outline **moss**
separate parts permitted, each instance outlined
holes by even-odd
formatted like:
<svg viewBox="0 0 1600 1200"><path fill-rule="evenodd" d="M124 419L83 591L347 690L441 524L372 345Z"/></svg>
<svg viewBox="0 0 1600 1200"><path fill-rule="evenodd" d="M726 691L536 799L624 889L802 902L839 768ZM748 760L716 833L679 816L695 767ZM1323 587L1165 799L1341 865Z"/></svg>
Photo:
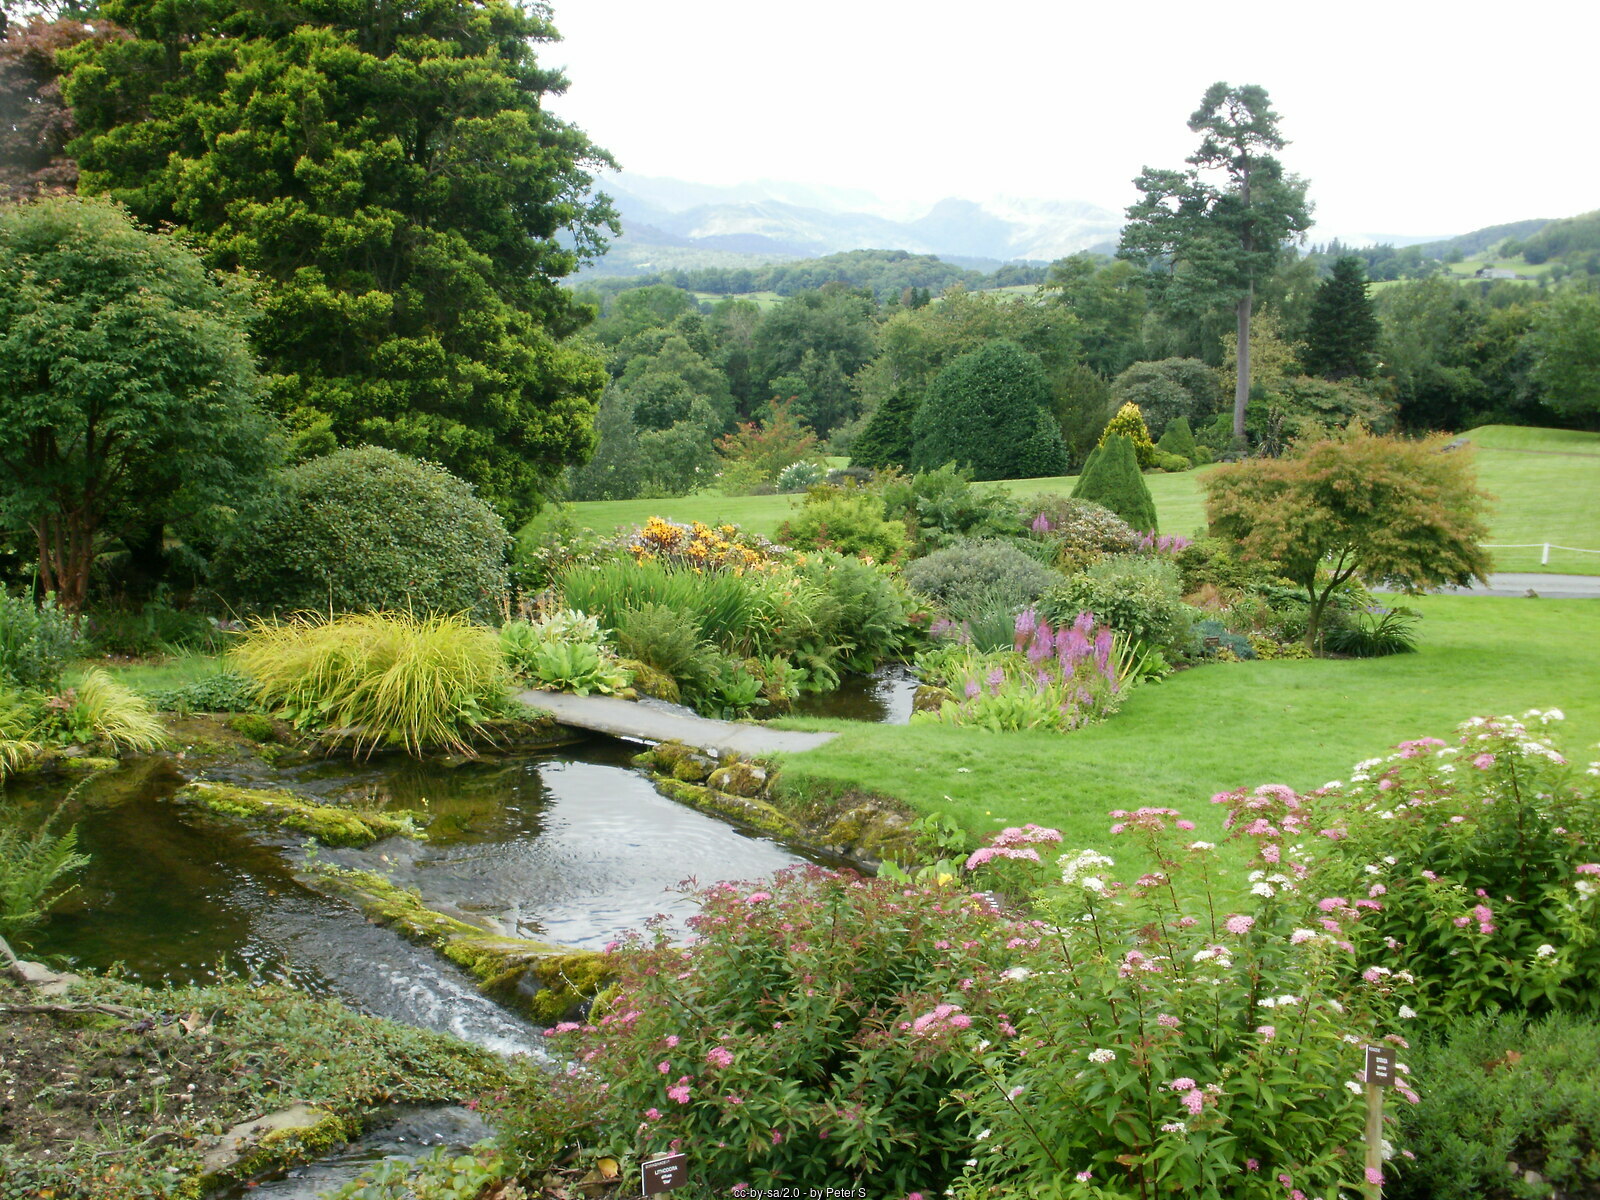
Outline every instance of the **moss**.
<svg viewBox="0 0 1600 1200"><path fill-rule="evenodd" d="M719 792L711 788L675 779L656 779L657 786L665 795L700 811L714 814L774 838L796 840L802 837L802 828L793 818L766 801Z"/></svg>
<svg viewBox="0 0 1600 1200"><path fill-rule="evenodd" d="M712 772L707 781L708 786L717 791L745 798L757 798L763 796L770 778L769 772L762 766L741 760L735 759L731 761L724 760L724 765Z"/></svg>
<svg viewBox="0 0 1600 1200"><path fill-rule="evenodd" d="M277 726L271 718L259 713L240 713L229 718L227 724L229 728L254 742L263 743L275 741L277 737Z"/></svg>
<svg viewBox="0 0 1600 1200"><path fill-rule="evenodd" d="M913 695L912 708L914 712L938 712L945 701L955 701L954 693L945 688L928 684L919 684Z"/></svg>
<svg viewBox="0 0 1600 1200"><path fill-rule="evenodd" d="M417 823L420 814L404 811L391 813L359 812L346 808L320 804L281 790L249 789L224 784L196 781L179 790L178 798L198 805L213 813L274 824L278 827L305 833L330 846L364 846L388 836L425 837Z"/></svg>
<svg viewBox="0 0 1600 1200"><path fill-rule="evenodd" d="M273 1130L263 1135L253 1148L234 1164L213 1176L212 1186L232 1180L249 1180L325 1156L362 1134L361 1123L355 1119L328 1112L313 1125Z"/></svg>
<svg viewBox="0 0 1600 1200"><path fill-rule="evenodd" d="M482 992L521 1007L534 1019L549 1024L579 1016L598 993L614 981L615 969L608 957L595 951L579 950L534 940L496 934L427 907L418 892L400 887L380 874L319 864L309 871L308 881L316 888L350 899L371 919L433 948L477 978Z"/></svg>
<svg viewBox="0 0 1600 1200"><path fill-rule="evenodd" d="M681 692L678 682L671 676L638 660L620 659L618 665L633 675L633 689L645 695L673 703L681 703Z"/></svg>
<svg viewBox="0 0 1600 1200"><path fill-rule="evenodd" d="M95 756L64 756L56 759L55 764L58 769L65 771L87 773L115 770L120 766L119 760L113 757Z"/></svg>

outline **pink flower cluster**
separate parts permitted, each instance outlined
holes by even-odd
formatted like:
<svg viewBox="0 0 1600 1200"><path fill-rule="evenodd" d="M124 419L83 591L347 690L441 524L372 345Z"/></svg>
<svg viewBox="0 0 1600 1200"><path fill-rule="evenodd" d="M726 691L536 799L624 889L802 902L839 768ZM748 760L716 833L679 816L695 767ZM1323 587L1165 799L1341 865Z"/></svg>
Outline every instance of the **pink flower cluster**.
<svg viewBox="0 0 1600 1200"><path fill-rule="evenodd" d="M1192 545L1192 540L1181 535L1157 535L1153 530L1144 534L1138 545L1138 550L1142 552L1164 554L1176 554Z"/></svg>
<svg viewBox="0 0 1600 1200"><path fill-rule="evenodd" d="M1185 1076L1176 1078L1165 1085L1168 1089L1177 1094L1191 1116L1197 1116L1202 1112L1205 1101L1205 1093L1199 1088L1194 1079Z"/></svg>
<svg viewBox="0 0 1600 1200"><path fill-rule="evenodd" d="M917 1036L936 1036L943 1033L969 1028L972 1024L972 1018L961 1010L959 1005L941 1003L931 1011L920 1016L908 1024L902 1023L901 1028Z"/></svg>
<svg viewBox="0 0 1600 1200"><path fill-rule="evenodd" d="M1160 832L1165 829L1167 819L1174 819L1175 828L1186 831L1194 829L1193 823L1181 819L1181 813L1176 809L1152 806L1143 806L1136 810L1112 810L1109 814L1115 822L1108 832L1118 836L1130 827L1149 832Z"/></svg>
<svg viewBox="0 0 1600 1200"><path fill-rule="evenodd" d="M1059 831L1031 823L1018 827L1008 827L1000 831L991 839L990 844L973 852L966 862L966 869L970 871L997 858L1039 862L1039 854L1031 846L1061 842L1062 836Z"/></svg>

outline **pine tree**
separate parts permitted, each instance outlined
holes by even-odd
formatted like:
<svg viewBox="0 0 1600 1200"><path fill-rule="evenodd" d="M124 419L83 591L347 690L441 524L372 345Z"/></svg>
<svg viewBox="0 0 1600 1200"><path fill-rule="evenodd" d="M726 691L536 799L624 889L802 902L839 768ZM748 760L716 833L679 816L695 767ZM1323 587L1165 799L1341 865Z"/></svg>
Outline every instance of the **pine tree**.
<svg viewBox="0 0 1600 1200"><path fill-rule="evenodd" d="M1137 464L1141 470L1150 468L1154 463L1154 447L1139 406L1130 402L1123 404L1101 435L1100 445L1104 446L1109 437L1119 435L1127 437L1133 447Z"/></svg>
<svg viewBox="0 0 1600 1200"><path fill-rule="evenodd" d="M1191 463L1196 462L1199 453L1187 417L1179 416L1170 422L1156 446L1159 450L1188 459Z"/></svg>
<svg viewBox="0 0 1600 1200"><path fill-rule="evenodd" d="M1336 260L1331 276L1319 284L1312 299L1301 362L1306 373L1335 381L1348 378L1371 378L1376 369L1379 328L1361 260L1352 255Z"/></svg>
<svg viewBox="0 0 1600 1200"><path fill-rule="evenodd" d="M1073 493L1073 497L1098 503L1124 519L1136 530L1153 532L1157 531L1157 518L1153 500L1137 464L1133 442L1125 435L1112 433L1092 458Z"/></svg>
<svg viewBox="0 0 1600 1200"><path fill-rule="evenodd" d="M895 388L882 402L850 447L851 465L873 468L910 466L913 443L913 422L920 401L914 389L901 386Z"/></svg>

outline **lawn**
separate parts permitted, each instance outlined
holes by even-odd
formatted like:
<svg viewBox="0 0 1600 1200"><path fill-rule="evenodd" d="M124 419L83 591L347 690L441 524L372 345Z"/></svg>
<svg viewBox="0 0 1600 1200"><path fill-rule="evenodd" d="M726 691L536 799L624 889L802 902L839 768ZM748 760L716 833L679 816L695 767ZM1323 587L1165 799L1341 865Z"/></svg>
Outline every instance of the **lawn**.
<svg viewBox="0 0 1600 1200"><path fill-rule="evenodd" d="M1485 490L1498 498L1490 520L1493 544L1550 542L1569 547L1600 550L1600 434L1488 425L1467 435L1477 448L1480 480ZM716 524L731 521L770 538L799 505L800 497L785 495L728 497L709 490L679 499L588 502L573 505L575 519L602 532L639 524L652 514ZM1146 476L1163 532L1191 535L1203 527L1202 470ZM1496 550L1496 569L1511 571L1536 570L1575 574L1600 574L1600 555L1552 550L1549 564L1541 567L1539 549ZM1044 491L1070 492L1076 477L1003 481L1000 485L1014 495L1025 496Z"/></svg>
<svg viewBox="0 0 1600 1200"><path fill-rule="evenodd" d="M998 734L944 725L884 726L816 719L788 721L794 727L843 730L834 742L784 761L784 780L800 790L855 787L899 798L921 813L946 812L975 834L1030 820L1064 830L1068 846L1104 846L1107 810L1153 804L1180 808L1210 833L1218 832L1210 795L1241 786L1281 781L1302 790L1347 777L1352 764L1410 737L1447 736L1456 724L1473 715L1560 707L1568 717L1558 734L1571 755L1589 758L1600 735L1600 602L1471 597L1422 597L1413 603L1425 614L1419 653L1369 660L1288 660L1211 665L1185 671L1131 693L1121 712L1101 724L1067 735L1032 733Z"/></svg>

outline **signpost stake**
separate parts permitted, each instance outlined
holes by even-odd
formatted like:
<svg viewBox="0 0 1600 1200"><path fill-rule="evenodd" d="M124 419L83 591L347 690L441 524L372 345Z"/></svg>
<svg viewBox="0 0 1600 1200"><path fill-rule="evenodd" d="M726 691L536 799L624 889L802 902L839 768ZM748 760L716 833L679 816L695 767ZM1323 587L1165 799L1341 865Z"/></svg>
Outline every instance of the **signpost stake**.
<svg viewBox="0 0 1600 1200"><path fill-rule="evenodd" d="M1364 1140L1365 1150L1363 1193L1365 1200L1382 1200L1383 1089L1396 1083L1396 1056L1393 1048L1382 1046L1367 1046L1365 1053L1365 1090L1366 1116Z"/></svg>

